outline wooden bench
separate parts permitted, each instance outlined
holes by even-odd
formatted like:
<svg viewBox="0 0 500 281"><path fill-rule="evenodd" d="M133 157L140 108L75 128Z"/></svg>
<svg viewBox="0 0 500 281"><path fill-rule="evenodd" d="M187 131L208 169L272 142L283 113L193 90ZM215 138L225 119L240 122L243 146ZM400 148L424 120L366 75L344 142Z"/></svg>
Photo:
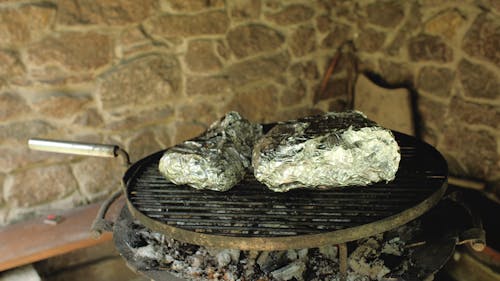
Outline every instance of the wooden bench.
<svg viewBox="0 0 500 281"><path fill-rule="evenodd" d="M64 219L56 225L52 225L44 223L45 217L40 218L7 226L0 229L0 272L6 270L38 261L73 251L79 249L96 245L112 239L112 233L104 233L99 239L94 239L90 232L91 225L102 203L96 203L90 205L58 213ZM110 208L106 218L114 221L124 203L123 198L119 198Z"/></svg>

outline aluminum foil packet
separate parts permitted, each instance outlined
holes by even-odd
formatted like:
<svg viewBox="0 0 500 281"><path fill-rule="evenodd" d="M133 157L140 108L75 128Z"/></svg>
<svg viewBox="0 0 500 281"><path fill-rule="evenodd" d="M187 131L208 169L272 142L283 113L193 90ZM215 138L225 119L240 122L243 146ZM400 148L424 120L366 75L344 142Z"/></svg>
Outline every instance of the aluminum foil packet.
<svg viewBox="0 0 500 281"><path fill-rule="evenodd" d="M259 124L253 124L239 115L237 112L229 112L220 120L212 124L206 132L195 139L186 141L167 150L160 160L159 165L159 171L171 182L179 185L186 184L197 189L206 189L220 191L224 191L228 190L242 180L246 173L246 169L251 168L251 160L252 150L256 140L262 136L262 126Z"/></svg>
<svg viewBox="0 0 500 281"><path fill-rule="evenodd" d="M399 147L391 131L381 127L357 110L346 112L332 112L324 115L311 117L280 123L274 127L256 143L253 153L252 162L256 179L275 191L282 192L297 188L324 188L350 186L365 186L376 182L393 180L398 169L400 158Z"/></svg>

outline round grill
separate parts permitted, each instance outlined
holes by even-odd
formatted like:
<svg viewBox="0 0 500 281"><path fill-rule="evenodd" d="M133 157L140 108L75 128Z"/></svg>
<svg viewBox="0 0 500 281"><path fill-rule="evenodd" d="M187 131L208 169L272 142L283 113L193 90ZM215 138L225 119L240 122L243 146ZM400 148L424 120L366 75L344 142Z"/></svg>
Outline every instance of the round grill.
<svg viewBox="0 0 500 281"><path fill-rule="evenodd" d="M164 151L151 155L134 164L126 173L124 179L129 208L134 216L149 228L185 242L212 247L269 250L296 248L307 248L350 241L388 230L405 223L421 215L435 204L440 198L446 189L447 165L442 156L432 147L409 136L394 132L397 141L401 149L401 162L395 180L387 183L379 183L364 187L349 187L324 190L294 190L284 193L277 193L269 190L250 175L228 192L201 191L185 186L179 186L166 181L158 170L158 163Z"/></svg>

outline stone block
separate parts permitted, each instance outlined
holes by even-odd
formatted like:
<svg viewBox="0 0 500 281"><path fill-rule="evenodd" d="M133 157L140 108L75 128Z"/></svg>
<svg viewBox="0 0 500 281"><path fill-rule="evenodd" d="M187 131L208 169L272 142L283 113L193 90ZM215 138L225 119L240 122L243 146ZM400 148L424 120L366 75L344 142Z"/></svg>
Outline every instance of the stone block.
<svg viewBox="0 0 500 281"><path fill-rule="evenodd" d="M30 109L26 102L22 97L17 94L7 92L7 93L0 94L0 122L8 121L22 116L28 113Z"/></svg>
<svg viewBox="0 0 500 281"><path fill-rule="evenodd" d="M180 119L186 122L190 122L194 123L199 124L208 128L210 124L222 117L217 115L215 107L213 105L206 102L192 102L186 104L179 107L178 116Z"/></svg>
<svg viewBox="0 0 500 281"><path fill-rule="evenodd" d="M31 137L42 137L51 131L55 129L53 126L46 122L41 120L27 120L25 121L19 121L8 123L9 124L0 125L0 144L4 143L8 143L13 144L13 143L26 145L27 140Z"/></svg>
<svg viewBox="0 0 500 281"><path fill-rule="evenodd" d="M290 25L304 22L309 20L313 17L315 13L313 9L307 6L299 4L292 4L285 7L280 11L276 13L266 15L267 19L277 24L282 25Z"/></svg>
<svg viewBox="0 0 500 281"><path fill-rule="evenodd" d="M468 55L488 61L500 68L500 56L499 52L500 40L500 20L498 16L494 17L493 15L481 14L475 20L463 39L463 49Z"/></svg>
<svg viewBox="0 0 500 281"><path fill-rule="evenodd" d="M150 40L147 37L139 27L133 27L125 29L120 33L119 38L120 44L124 46L134 45L135 44Z"/></svg>
<svg viewBox="0 0 500 281"><path fill-rule="evenodd" d="M455 9L449 9L439 13L427 21L424 25L424 31L430 34L439 35L449 40L453 40L458 30L464 25L466 20L459 10Z"/></svg>
<svg viewBox="0 0 500 281"><path fill-rule="evenodd" d="M178 12L196 12L203 11L209 9L225 8L225 0L209 0L211 1L203 0L164 0L163 2L165 6L168 6L172 10Z"/></svg>
<svg viewBox="0 0 500 281"><path fill-rule="evenodd" d="M332 49L337 48L343 43L349 40L350 39L352 39L351 30L350 26L343 24L336 23L331 26L330 32L327 35L322 41L321 43L321 47L327 49Z"/></svg>
<svg viewBox="0 0 500 281"><path fill-rule="evenodd" d="M43 80L52 79L57 79L52 72L53 65L59 65L63 68L59 70L59 75L66 76L68 70L77 72L94 70L104 66L111 62L113 54L113 44L112 40L109 36L95 32L64 32L64 33L51 35L38 42L33 44L28 47L27 52L28 69L35 73L36 76Z"/></svg>
<svg viewBox="0 0 500 281"><path fill-rule="evenodd" d="M228 7L230 16L233 21L237 21L251 19L257 19L260 17L262 6L261 0L255 0L251 1L243 0L233 0L228 2Z"/></svg>
<svg viewBox="0 0 500 281"><path fill-rule="evenodd" d="M95 129L102 127L104 122L102 115L94 108L89 108L77 114L76 115L72 123L73 124L84 127Z"/></svg>
<svg viewBox="0 0 500 281"><path fill-rule="evenodd" d="M236 56L236 57L241 58L265 52L277 50L284 42L284 36L277 31L267 26L258 24L251 24L247 25L241 25L229 30L227 37L227 41L231 49Z"/></svg>
<svg viewBox="0 0 500 281"><path fill-rule="evenodd" d="M421 30L421 21L423 17L420 11L420 6L417 2L413 2L410 7L409 12L406 19L395 35L392 39L388 44L386 49L386 53L393 56L397 56L400 52L402 47L406 45L408 40L416 31Z"/></svg>
<svg viewBox="0 0 500 281"><path fill-rule="evenodd" d="M204 73L208 72L217 71L221 69L222 65L218 57L215 53L215 49L212 41L206 40L194 40L189 42L187 52L185 57L185 61L189 69L194 72L200 72Z"/></svg>
<svg viewBox="0 0 500 281"><path fill-rule="evenodd" d="M57 199L61 199L78 189L77 188L77 183L71 172L70 168L66 165L55 165L30 169L19 173L9 175L6 180L4 186L4 192L5 198L12 207L26 207L33 206Z"/></svg>
<svg viewBox="0 0 500 281"><path fill-rule="evenodd" d="M323 33L331 30L333 25L333 22L329 15L321 15L317 17L316 18L316 26L319 32Z"/></svg>
<svg viewBox="0 0 500 281"><path fill-rule="evenodd" d="M118 47L116 50L117 58L130 58L138 56L143 55L154 53L159 51L160 49L161 48L165 48L165 44L163 46L159 48L160 44L155 45L155 43L149 42L143 42L142 44L138 44L124 47L124 48L119 49Z"/></svg>
<svg viewBox="0 0 500 281"><path fill-rule="evenodd" d="M102 197L120 188L120 181L125 171L125 168L122 163L121 159L99 158L95 158L89 157L71 165L72 170L75 177L78 182L82 194L89 200L93 200L98 197Z"/></svg>
<svg viewBox="0 0 500 281"><path fill-rule="evenodd" d="M275 11L281 9L279 8L283 8L284 4L278 0L263 0L263 5L265 9L266 10Z"/></svg>
<svg viewBox="0 0 500 281"><path fill-rule="evenodd" d="M500 14L500 0L479 0L475 2L483 9L487 9L490 11L495 12L498 14Z"/></svg>
<svg viewBox="0 0 500 281"><path fill-rule="evenodd" d="M3 189L5 176L2 174L0 174L0 206L2 206L5 203ZM3 221L0 217L0 225L2 225L2 221ZM0 208L1 210L1 207ZM0 212L1 214L1 211ZM0 216L1 218L1 215Z"/></svg>
<svg viewBox="0 0 500 281"><path fill-rule="evenodd" d="M480 104L469 102L459 97L455 97L451 101L449 109L449 116L457 122L463 122L472 125L481 125L488 126L494 129L500 129L500 106Z"/></svg>
<svg viewBox="0 0 500 281"><path fill-rule="evenodd" d="M42 153L38 151L29 150L27 146L27 139L26 142L23 146L12 147L6 146L0 148L0 155L3 155L0 158L0 172L7 173L13 172L31 165L44 163L44 164L53 162L62 161L67 161L72 158L68 155L53 153ZM36 135L31 137L37 137Z"/></svg>
<svg viewBox="0 0 500 281"><path fill-rule="evenodd" d="M458 77L464 89L465 96L471 97L491 99L498 99L500 96L500 81L496 74L492 71L482 65L472 63L468 60L462 59L459 64L457 70Z"/></svg>
<svg viewBox="0 0 500 281"><path fill-rule="evenodd" d="M358 20L361 13L361 6L364 6L366 2L359 2L354 5L352 1L338 1L325 0L321 1L323 5L327 6L330 11L330 15L335 19L340 19L347 22L355 22Z"/></svg>
<svg viewBox="0 0 500 281"><path fill-rule="evenodd" d="M155 140L160 144L162 149L173 146L174 142L172 140L175 135L174 132L175 121L173 119L172 121L164 124L161 124L148 127L149 130L153 131L155 136Z"/></svg>
<svg viewBox="0 0 500 281"><path fill-rule="evenodd" d="M299 104L306 98L307 94L307 90L306 86L304 82L300 80L297 80L284 90L280 99L281 104L284 106L291 106Z"/></svg>
<svg viewBox="0 0 500 281"><path fill-rule="evenodd" d="M452 84L454 80L455 75L453 70L447 68L430 66L424 66L419 72L416 85L418 89L434 94L441 97L447 97L451 95L451 90Z"/></svg>
<svg viewBox="0 0 500 281"><path fill-rule="evenodd" d="M453 60L453 52L451 48L445 43L441 37L425 34L420 34L416 36L409 39L408 48L408 52L411 60L417 62L428 61L445 62L449 62Z"/></svg>
<svg viewBox="0 0 500 281"><path fill-rule="evenodd" d="M45 116L53 118L64 119L72 118L76 114L83 110L83 107L93 101L90 96L81 95L75 96L64 94L55 93L42 97L38 97L35 103L31 106L37 111Z"/></svg>
<svg viewBox="0 0 500 281"><path fill-rule="evenodd" d="M165 123L169 121L174 118L175 112L171 105L165 105L158 107L151 107L140 109L134 109L133 107L128 110L120 112L114 115L113 121L107 121L106 128L115 131L128 131L135 130L142 127L149 126L159 123Z"/></svg>
<svg viewBox="0 0 500 281"><path fill-rule="evenodd" d="M464 164L463 164L458 160L457 159L458 157L449 153L440 150L441 153L446 160L446 161L448 165L449 174L452 175L467 175L468 173L466 169Z"/></svg>
<svg viewBox="0 0 500 281"><path fill-rule="evenodd" d="M22 5L17 8L4 8L0 9L0 46L13 46L25 44L42 36L44 32L48 30L54 19L56 12L55 6L51 4L44 4L42 5Z"/></svg>
<svg viewBox="0 0 500 281"><path fill-rule="evenodd" d="M294 30L290 38L289 44L291 52L295 57L302 57L312 52L316 49L316 38L315 29L311 26L301 26Z"/></svg>
<svg viewBox="0 0 500 281"><path fill-rule="evenodd" d="M253 122L266 122L273 121L276 115L276 110L279 106L278 104L279 90L275 85L267 83L256 83L239 89L238 89L236 94L225 108L225 111L229 111L233 110L238 112L245 118Z"/></svg>
<svg viewBox="0 0 500 281"><path fill-rule="evenodd" d="M318 66L317 65L315 61L312 60L310 61L294 63L290 68L290 73L295 77L300 79L311 80L315 80L319 78Z"/></svg>
<svg viewBox="0 0 500 281"><path fill-rule="evenodd" d="M404 18L404 8L401 1L390 1L382 0L380 1L376 1L366 6L366 10L367 18L368 22L382 27L391 28L395 28Z"/></svg>
<svg viewBox="0 0 500 281"><path fill-rule="evenodd" d="M230 96L232 93L231 86L230 82L227 77L223 76L188 76L186 82L186 94L196 96Z"/></svg>
<svg viewBox="0 0 500 281"><path fill-rule="evenodd" d="M20 82L25 74L24 67L20 59L19 54L13 51L0 50L0 62L2 62L0 65L0 79L3 78L7 79L12 82Z"/></svg>
<svg viewBox="0 0 500 281"><path fill-rule="evenodd" d="M130 157L134 162L162 149L166 148L156 140L156 136L153 130L144 130L133 136L129 142L127 151L130 153Z"/></svg>
<svg viewBox="0 0 500 281"><path fill-rule="evenodd" d="M379 59L378 64L379 62L380 73L381 77L388 83L392 85L400 85L405 84L407 85L412 83L413 79L413 75L409 67L406 63L401 63L383 59Z"/></svg>
<svg viewBox="0 0 500 281"><path fill-rule="evenodd" d="M439 139L439 129L435 129L432 127L426 127L424 123L423 125L420 126L420 139L429 144L435 147L437 146Z"/></svg>
<svg viewBox="0 0 500 281"><path fill-rule="evenodd" d="M370 28L366 28L361 30L359 36L355 38L354 42L358 49L362 51L373 52L380 50L384 44L386 37L386 33Z"/></svg>
<svg viewBox="0 0 500 281"><path fill-rule="evenodd" d="M445 119L448 109L448 105L444 103L440 102L421 96L419 96L417 103L417 108L420 115L419 116L423 124L422 125L426 128L430 126L440 130L444 127Z"/></svg>
<svg viewBox="0 0 500 281"><path fill-rule="evenodd" d="M234 64L228 67L225 72L231 82L232 85L239 87L250 82L257 81L264 79L275 79L282 75L286 70L291 59L287 53L280 53L270 56L258 57L245 60Z"/></svg>
<svg viewBox="0 0 500 281"><path fill-rule="evenodd" d="M378 86L364 76L359 76L355 86L355 99L354 109L361 111L370 119L376 122L383 127L405 133L410 135L414 135L415 129L413 122L411 95L408 90L404 88L394 89L387 89Z"/></svg>
<svg viewBox="0 0 500 281"><path fill-rule="evenodd" d="M229 19L226 13L222 11L207 11L209 12L204 12L193 15L176 15L166 14L152 19L145 22L144 25L146 31L155 36L168 38L175 37L187 37L205 35L220 35L225 34L229 26Z"/></svg>
<svg viewBox="0 0 500 281"><path fill-rule="evenodd" d="M116 68L106 73L100 77L97 88L98 98L104 109L112 111L116 109L127 107L136 107L140 105L165 104L171 102L179 95L179 91L181 80L181 71L179 63L174 56L166 55L151 55L140 57L123 63Z"/></svg>
<svg viewBox="0 0 500 281"><path fill-rule="evenodd" d="M229 46L228 47L224 40L217 40L216 43L216 49L217 53L222 59L226 60L226 61L230 59L231 55L231 52Z"/></svg>
<svg viewBox="0 0 500 281"><path fill-rule="evenodd" d="M58 2L58 10L57 23L64 25L122 25L141 21L154 13L157 9L157 1L153 0L141 0L143 1L127 0L101 1L97 0L66 0Z"/></svg>
<svg viewBox="0 0 500 281"><path fill-rule="evenodd" d="M178 144L186 140L188 140L196 137L202 134L206 129L204 125L196 123L190 122L178 122L175 124L176 128L176 132L174 140L174 144Z"/></svg>
<svg viewBox="0 0 500 281"><path fill-rule="evenodd" d="M419 3L421 5L425 8L434 8L448 5L452 4L456 4L456 0L420 0ZM479 1L475 0L463 0L462 3L467 4L477 3Z"/></svg>
<svg viewBox="0 0 500 281"><path fill-rule="evenodd" d="M439 150L449 154L456 155L457 160L463 164L467 171L466 175L471 177L488 180L498 173L499 169L499 159L497 144L497 140L486 131L472 131L463 126L458 123L455 123L445 128L442 132L443 138L438 147Z"/></svg>

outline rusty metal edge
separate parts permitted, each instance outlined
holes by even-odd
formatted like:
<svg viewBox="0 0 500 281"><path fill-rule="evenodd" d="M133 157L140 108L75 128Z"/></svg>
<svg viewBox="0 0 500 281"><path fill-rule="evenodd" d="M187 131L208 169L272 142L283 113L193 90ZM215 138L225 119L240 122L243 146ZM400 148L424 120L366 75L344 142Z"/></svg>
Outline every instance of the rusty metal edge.
<svg viewBox="0 0 500 281"><path fill-rule="evenodd" d="M173 239L210 248L217 248L246 250L269 251L320 247L327 245L334 245L356 240L390 230L407 223L412 220L420 216L437 204L447 189L447 182L445 178L441 187L430 196L418 204L398 214L370 223L350 228L318 234L303 235L280 237L242 237L215 235L194 232L171 226L149 218L138 210L127 199L127 205L133 217L137 219L148 228L154 231L164 234Z"/></svg>

